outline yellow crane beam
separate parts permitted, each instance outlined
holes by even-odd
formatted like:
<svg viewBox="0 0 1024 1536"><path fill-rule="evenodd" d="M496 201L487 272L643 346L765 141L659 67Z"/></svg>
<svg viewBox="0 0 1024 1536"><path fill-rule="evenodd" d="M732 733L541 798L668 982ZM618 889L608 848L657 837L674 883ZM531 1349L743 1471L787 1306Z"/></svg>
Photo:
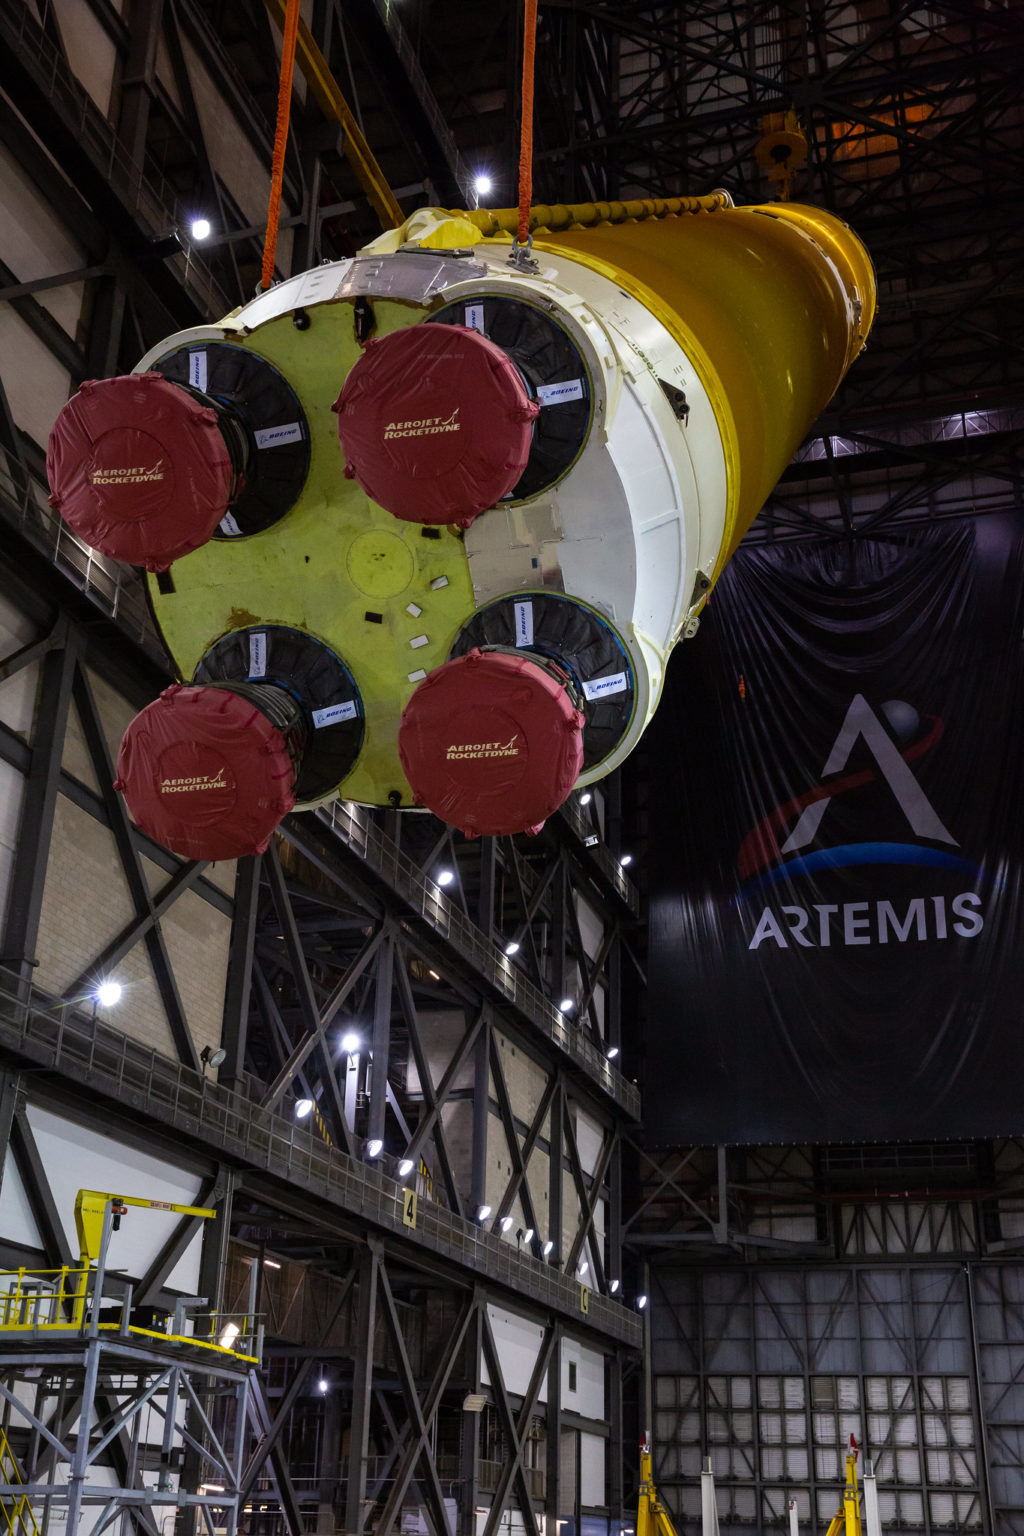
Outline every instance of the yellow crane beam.
<svg viewBox="0 0 1024 1536"><path fill-rule="evenodd" d="M336 80L306 23L299 17L296 58L305 79L324 116L342 126L345 136L345 153L370 203L380 219L384 230L402 225L405 217ZM283 30L286 7L285 0L265 0L268 12L279 28Z"/></svg>

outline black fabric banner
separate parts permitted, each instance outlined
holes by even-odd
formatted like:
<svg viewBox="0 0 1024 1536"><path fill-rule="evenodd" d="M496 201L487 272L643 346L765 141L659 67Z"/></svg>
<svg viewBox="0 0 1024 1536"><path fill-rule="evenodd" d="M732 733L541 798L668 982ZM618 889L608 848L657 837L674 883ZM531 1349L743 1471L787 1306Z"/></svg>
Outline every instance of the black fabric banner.
<svg viewBox="0 0 1024 1536"><path fill-rule="evenodd" d="M651 781L651 923L645 1122L654 1144L986 1137L1024 1132L1024 957L1021 941L1024 726L1022 719L1024 520L985 516L851 542L740 550L718 584L697 637L677 649L649 738Z"/></svg>

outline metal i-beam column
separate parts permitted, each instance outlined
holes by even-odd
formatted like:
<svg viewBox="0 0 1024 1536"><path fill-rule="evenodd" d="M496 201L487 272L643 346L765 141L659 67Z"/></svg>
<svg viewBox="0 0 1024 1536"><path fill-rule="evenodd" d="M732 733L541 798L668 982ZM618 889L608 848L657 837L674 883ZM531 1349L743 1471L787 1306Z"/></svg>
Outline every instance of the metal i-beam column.
<svg viewBox="0 0 1024 1536"><path fill-rule="evenodd" d="M349 1536L361 1536L364 1528L364 1509L367 1480L367 1463L374 1366L374 1346L380 1246L377 1241L371 1240L360 1264L355 1341L356 1355L353 1380L345 1523L345 1529Z"/></svg>
<svg viewBox="0 0 1024 1536"><path fill-rule="evenodd" d="M63 749L78 658L78 641L75 632L68 627L63 634L63 644L47 653L41 668L38 715L33 735L31 765L26 780L16 850L10 879L8 908L0 962L14 970L25 989L31 984L56 805Z"/></svg>

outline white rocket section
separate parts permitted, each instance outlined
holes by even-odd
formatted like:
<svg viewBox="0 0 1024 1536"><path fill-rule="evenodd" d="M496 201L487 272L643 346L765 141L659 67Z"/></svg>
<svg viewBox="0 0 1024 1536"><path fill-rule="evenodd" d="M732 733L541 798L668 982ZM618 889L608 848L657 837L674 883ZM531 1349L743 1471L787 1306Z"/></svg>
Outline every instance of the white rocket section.
<svg viewBox="0 0 1024 1536"><path fill-rule="evenodd" d="M443 284L429 289L424 318L437 298L448 304L489 295L529 303L549 313L572 338L586 363L593 404L592 426L579 458L555 486L523 502L498 505L476 519L464 539L477 606L528 588L564 594L596 608L617 634L633 664L636 679L634 716L615 751L577 780L582 786L606 775L628 756L658 704L669 650L679 638L692 633L724 538L727 495L725 455L713 407L691 359L657 317L606 277L569 258L540 252L541 269L535 276L510 267L508 245L477 244L466 263L466 280L457 280L460 262L449 258ZM409 300L407 257L372 251L355 260L329 263L273 287L214 326L198 327L159 342L134 370L144 372L174 347L249 333L289 312L352 297L360 285ZM683 393L686 411L679 419L662 385Z"/></svg>

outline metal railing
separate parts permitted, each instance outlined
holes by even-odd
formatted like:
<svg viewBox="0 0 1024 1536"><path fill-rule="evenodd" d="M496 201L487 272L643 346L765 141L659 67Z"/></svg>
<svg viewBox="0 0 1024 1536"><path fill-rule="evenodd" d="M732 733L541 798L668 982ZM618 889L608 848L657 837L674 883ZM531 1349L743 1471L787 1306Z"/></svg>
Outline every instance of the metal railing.
<svg viewBox="0 0 1024 1536"><path fill-rule="evenodd" d="M129 212L155 237L186 227L187 214L174 187L147 155L143 165L130 156L115 132L23 0L5 0L0 7L0 44L16 57L36 87L44 95L66 129L71 132ZM179 279L209 314L223 315L231 306L220 290L207 263L191 250L173 258Z"/></svg>
<svg viewBox="0 0 1024 1536"><path fill-rule="evenodd" d="M83 1267L64 1267L52 1270L31 1270L24 1268L12 1271L0 1271L0 1333L80 1329L83 1323L91 1268L87 1265Z"/></svg>
<svg viewBox="0 0 1024 1536"><path fill-rule="evenodd" d="M571 1022L482 930L451 902L441 889L374 823L366 809L347 801L338 801L317 811L317 816L378 875L497 992L549 1038L566 1055L635 1120L640 1119L640 1097L638 1089L613 1067L600 1047L576 1024Z"/></svg>
<svg viewBox="0 0 1024 1536"><path fill-rule="evenodd" d="M619 1301L590 1292L551 1264L523 1255L507 1241L427 1199L419 1200L415 1231L404 1223L406 1187L377 1169L358 1162L284 1116L270 1111L81 1012L75 1005L56 1003L8 970L0 969L0 1046L9 1056L54 1070L87 1088L242 1164L269 1172L364 1223L443 1256L455 1265L637 1349L641 1345L640 1319Z"/></svg>
<svg viewBox="0 0 1024 1536"><path fill-rule="evenodd" d="M20 484L0 461L0 517L24 535L76 587L152 658L167 666L167 654L157 634L145 596L142 577L133 568L98 553L79 539L48 504L45 490L23 473Z"/></svg>

